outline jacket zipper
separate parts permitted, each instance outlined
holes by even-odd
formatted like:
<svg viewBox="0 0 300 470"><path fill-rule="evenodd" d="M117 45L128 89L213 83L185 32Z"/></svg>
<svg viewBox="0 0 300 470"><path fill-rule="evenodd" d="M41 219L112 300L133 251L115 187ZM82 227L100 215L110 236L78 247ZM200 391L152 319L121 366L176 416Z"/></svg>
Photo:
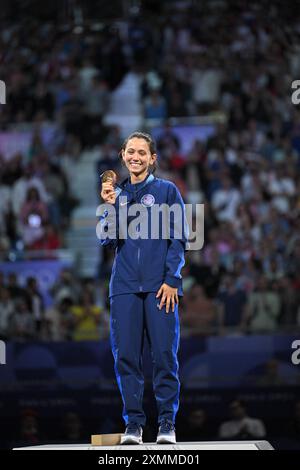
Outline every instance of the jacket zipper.
<svg viewBox="0 0 300 470"><path fill-rule="evenodd" d="M140 292L144 291L143 290L142 281L140 273L140 257L141 249L139 245L137 253L138 273L139 291ZM134 193L134 197L135 203L137 200L137 193L141 191L143 189L148 185L148 181L150 174L146 179L145 184L137 191L130 191L132 194L132 192ZM152 174L152 180L155 179ZM140 240L141 239L138 239L138 243Z"/></svg>
<svg viewBox="0 0 300 470"><path fill-rule="evenodd" d="M142 292L143 290L143 286L141 284L140 267L140 253L141 249L142 248L138 247L137 257L138 263L138 275L139 287L139 291Z"/></svg>

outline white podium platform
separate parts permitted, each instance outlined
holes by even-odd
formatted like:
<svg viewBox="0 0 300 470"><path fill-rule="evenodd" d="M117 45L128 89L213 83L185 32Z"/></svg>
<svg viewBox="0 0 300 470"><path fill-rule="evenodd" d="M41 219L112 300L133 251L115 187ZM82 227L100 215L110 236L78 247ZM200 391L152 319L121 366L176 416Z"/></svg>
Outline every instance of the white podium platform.
<svg viewBox="0 0 300 470"><path fill-rule="evenodd" d="M219 441L211 442L207 442L198 442L180 443L169 445L158 445L155 443L146 443L142 445L128 445L106 446L93 446L90 444L73 444L69 445L59 444L43 445L15 448L12 450L77 450L118 451L134 450L145 451L145 450L152 451L173 451L196 450L200 451L205 450L275 450L268 441Z"/></svg>

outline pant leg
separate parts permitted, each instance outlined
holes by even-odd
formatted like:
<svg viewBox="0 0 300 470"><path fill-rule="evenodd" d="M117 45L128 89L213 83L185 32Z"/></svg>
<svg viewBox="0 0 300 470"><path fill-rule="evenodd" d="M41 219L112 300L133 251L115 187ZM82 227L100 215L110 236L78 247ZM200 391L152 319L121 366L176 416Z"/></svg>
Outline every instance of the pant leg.
<svg viewBox="0 0 300 470"><path fill-rule="evenodd" d="M110 332L111 345L115 363L115 372L118 385L121 393L123 404L123 418L126 425L130 422L135 422L143 426L145 425L145 415L142 407L143 403L144 379L142 368L142 358L144 331L143 304L143 299L141 295L137 294L123 294L114 296L110 298L111 327Z"/></svg>
<svg viewBox="0 0 300 470"><path fill-rule="evenodd" d="M175 422L175 418L179 407L179 400L180 384L178 374L179 367L177 357L179 342L180 329L178 311L178 306L176 303L174 314L172 311L167 314L164 306L160 311L158 307L160 300L156 298L156 293L147 293L144 306L145 310L145 326L151 350L153 365L153 386L158 409L158 422L165 418Z"/></svg>

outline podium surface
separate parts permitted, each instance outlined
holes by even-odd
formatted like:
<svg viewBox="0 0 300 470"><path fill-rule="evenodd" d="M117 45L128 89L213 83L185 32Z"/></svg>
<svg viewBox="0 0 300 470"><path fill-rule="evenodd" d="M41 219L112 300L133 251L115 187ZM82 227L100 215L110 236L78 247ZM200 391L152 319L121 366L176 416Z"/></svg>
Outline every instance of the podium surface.
<svg viewBox="0 0 300 470"><path fill-rule="evenodd" d="M14 448L14 450L79 450L116 451L137 450L141 451L145 450L150 451L173 451L196 450L200 451L205 450L275 450L268 441L257 441L218 441L196 442L185 442L183 443L179 442L175 444L164 444L159 445L155 443L145 443L142 445L127 445L105 446L93 446L90 444L57 444L41 445L25 447Z"/></svg>

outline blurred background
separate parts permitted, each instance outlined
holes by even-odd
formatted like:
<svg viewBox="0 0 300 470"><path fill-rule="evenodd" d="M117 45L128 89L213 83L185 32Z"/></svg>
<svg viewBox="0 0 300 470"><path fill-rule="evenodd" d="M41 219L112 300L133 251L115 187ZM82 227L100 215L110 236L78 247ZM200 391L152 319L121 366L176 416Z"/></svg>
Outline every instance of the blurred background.
<svg viewBox="0 0 300 470"><path fill-rule="evenodd" d="M202 250L188 252L183 273L185 294L180 307L182 339L180 347L181 405L177 423L177 440L267 439L278 449L300 449L300 366L292 363L292 342L300 337L300 111L291 101L291 82L300 78L300 19L298 2L201 0L113 0L107 1L53 0L48 3L31 0L2 0L0 16L0 79L6 83L6 104L0 105L0 337L6 344L6 365L0 365L1 448L32 444L88 442L91 434L123 431L121 400L116 385L109 342L108 284L114 252L100 247L96 234L96 209L100 201L100 172L114 168L121 179L125 176L117 155L124 138L133 130L146 130L157 140L159 154L157 176L174 181L187 204L205 203L205 243ZM151 385L151 363L148 349L144 358L146 377L145 407L149 418L145 438L153 441L157 429L155 405Z"/></svg>

